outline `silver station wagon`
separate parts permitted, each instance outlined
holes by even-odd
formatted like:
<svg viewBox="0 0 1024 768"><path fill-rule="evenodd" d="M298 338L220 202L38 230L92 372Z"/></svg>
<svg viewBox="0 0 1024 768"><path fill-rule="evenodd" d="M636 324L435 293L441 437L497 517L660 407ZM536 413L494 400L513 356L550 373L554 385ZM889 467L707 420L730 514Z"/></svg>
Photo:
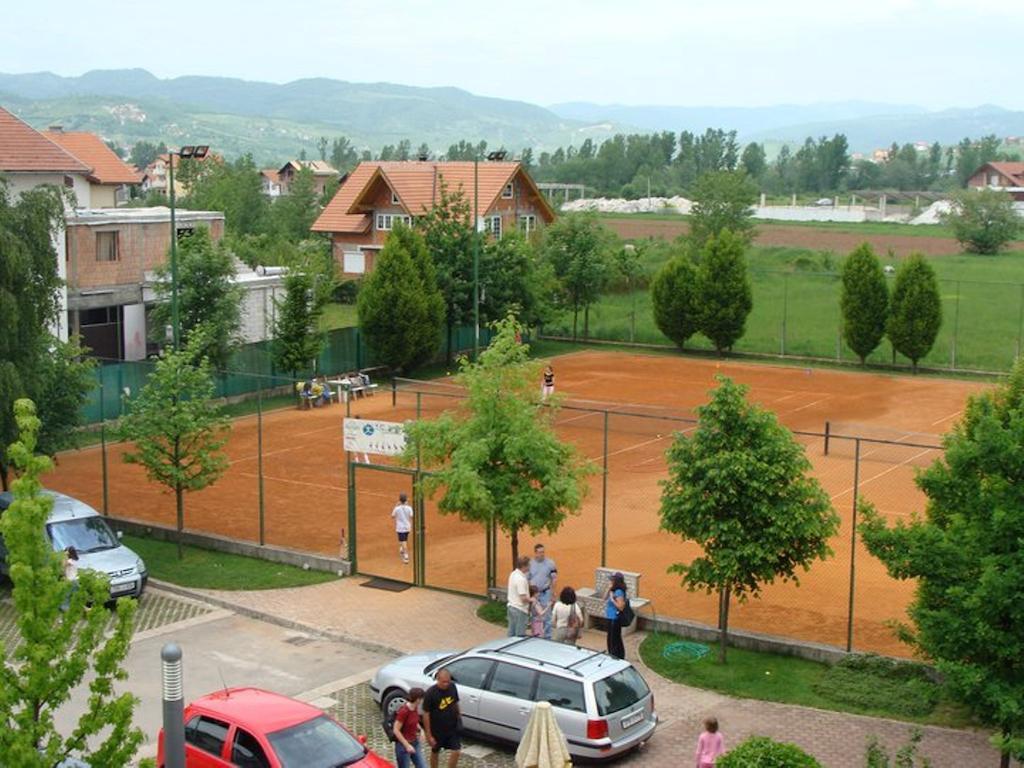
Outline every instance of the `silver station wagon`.
<svg viewBox="0 0 1024 768"><path fill-rule="evenodd" d="M414 687L429 688L440 669L448 669L458 689L464 731L488 738L514 742L520 741L535 702L549 701L573 756L599 760L615 757L649 740L657 725L653 694L640 674L630 663L596 651L536 638L500 638L462 652L440 651L407 656L381 668L371 682L372 696L385 713L394 711L404 703L408 691Z"/></svg>

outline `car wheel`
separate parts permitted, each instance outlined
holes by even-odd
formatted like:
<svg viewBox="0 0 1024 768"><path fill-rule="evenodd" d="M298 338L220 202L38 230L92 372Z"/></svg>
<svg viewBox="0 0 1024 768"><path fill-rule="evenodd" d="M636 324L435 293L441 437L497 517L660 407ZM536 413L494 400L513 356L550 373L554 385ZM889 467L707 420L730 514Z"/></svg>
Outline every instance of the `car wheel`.
<svg viewBox="0 0 1024 768"><path fill-rule="evenodd" d="M398 688L389 690L383 698L381 706L382 712L386 715L390 715L397 712L407 701L407 693Z"/></svg>

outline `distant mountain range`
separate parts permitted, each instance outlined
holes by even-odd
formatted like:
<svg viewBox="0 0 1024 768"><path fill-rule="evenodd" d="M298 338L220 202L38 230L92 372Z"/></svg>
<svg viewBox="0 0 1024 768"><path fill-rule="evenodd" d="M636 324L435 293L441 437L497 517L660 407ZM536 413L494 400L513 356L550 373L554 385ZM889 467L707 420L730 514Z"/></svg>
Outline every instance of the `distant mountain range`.
<svg viewBox="0 0 1024 768"><path fill-rule="evenodd" d="M1024 135L1024 114L992 106L931 112L917 105L850 102L746 108L601 105L579 102L542 107L524 102L478 96L453 87L423 88L384 83L362 84L321 78L300 80L282 85L227 78L196 76L161 79L142 69L92 71L78 77L62 77L50 73L0 74L0 104L38 128L59 122L67 129L93 131L126 147L140 140L208 144L230 158L250 151L259 163L273 164L298 155L301 150L316 158L318 137L347 136L357 147L374 150L409 138L414 148L424 141L438 154L460 140L479 141L517 153L526 146L538 152L581 142L588 137L598 142L618 132L647 132L658 130L703 132L708 127L736 129L742 141L801 143L806 137L845 133L854 152L912 141L952 143L964 137Z"/></svg>

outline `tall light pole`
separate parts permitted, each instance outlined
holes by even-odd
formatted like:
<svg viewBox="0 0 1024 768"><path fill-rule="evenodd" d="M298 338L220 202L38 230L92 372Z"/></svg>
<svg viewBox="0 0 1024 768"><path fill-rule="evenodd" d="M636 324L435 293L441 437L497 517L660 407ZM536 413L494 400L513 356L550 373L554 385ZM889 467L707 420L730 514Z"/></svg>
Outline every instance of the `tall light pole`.
<svg viewBox="0 0 1024 768"><path fill-rule="evenodd" d="M180 342L180 331L178 289L177 241L174 174L175 156L185 159L192 158L202 160L207 154L210 148L206 145L187 145L182 147L176 152L168 150L170 219L171 229L171 270L172 292L172 330L173 348L177 352Z"/></svg>
<svg viewBox="0 0 1024 768"><path fill-rule="evenodd" d="M479 360L479 353L480 322L479 317L479 236L478 195L478 176L479 152L475 152L474 157L474 196L473 219L473 300L474 322L474 348L473 361Z"/></svg>

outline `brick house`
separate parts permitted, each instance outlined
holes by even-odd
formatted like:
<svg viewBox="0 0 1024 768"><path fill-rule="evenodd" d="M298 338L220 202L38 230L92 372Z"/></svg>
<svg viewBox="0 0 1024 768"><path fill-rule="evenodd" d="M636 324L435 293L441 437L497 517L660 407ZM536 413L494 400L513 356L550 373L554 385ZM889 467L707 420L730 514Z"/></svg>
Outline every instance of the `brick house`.
<svg viewBox="0 0 1024 768"><path fill-rule="evenodd" d="M172 160L175 177L174 191L176 196L182 197L188 194L188 183L180 177L182 158L178 155L161 154L143 170L141 181L141 189L144 194L151 192L168 195L170 163ZM189 158L187 162L223 162L223 158L216 153L208 152L205 156Z"/></svg>
<svg viewBox="0 0 1024 768"><path fill-rule="evenodd" d="M362 162L342 183L337 192L313 225L312 231L330 233L334 257L345 276L354 277L372 271L375 259L395 221L411 222L431 209L439 199L442 181L451 194L461 190L472 207L476 196L478 208L478 229L496 237L515 228L528 233L554 220L554 212L520 163L514 161L474 162L468 161L393 161L389 162Z"/></svg>
<svg viewBox="0 0 1024 768"><path fill-rule="evenodd" d="M314 187L317 196L322 196L328 183L339 178L341 174L328 163L324 161L312 161L290 160L277 171L277 180L279 187L279 194L285 195L290 193L290 189L296 175L304 168L308 168L312 171L314 180Z"/></svg>
<svg viewBox="0 0 1024 768"><path fill-rule="evenodd" d="M90 185L90 196L88 207L98 208L113 207L127 201L129 186L141 184L143 175L123 161L97 135L86 132L73 132L65 131L59 126L51 126L43 135L91 168L87 179Z"/></svg>
<svg viewBox="0 0 1024 768"><path fill-rule="evenodd" d="M987 188L1001 189L1009 192L1015 201L1024 201L1024 162L988 162L977 169L968 180L967 184L969 188Z"/></svg>

